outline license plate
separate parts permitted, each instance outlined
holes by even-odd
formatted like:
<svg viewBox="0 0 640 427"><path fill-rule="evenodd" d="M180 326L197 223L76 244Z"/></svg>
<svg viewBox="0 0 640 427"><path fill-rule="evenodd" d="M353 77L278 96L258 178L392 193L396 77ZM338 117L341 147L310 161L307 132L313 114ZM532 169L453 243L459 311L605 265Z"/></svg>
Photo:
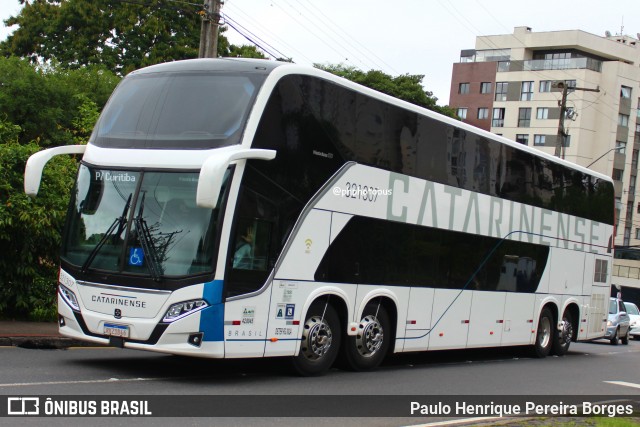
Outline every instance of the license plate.
<svg viewBox="0 0 640 427"><path fill-rule="evenodd" d="M126 338L129 337L129 327L124 325L112 324L104 323L104 334L113 336L122 337Z"/></svg>

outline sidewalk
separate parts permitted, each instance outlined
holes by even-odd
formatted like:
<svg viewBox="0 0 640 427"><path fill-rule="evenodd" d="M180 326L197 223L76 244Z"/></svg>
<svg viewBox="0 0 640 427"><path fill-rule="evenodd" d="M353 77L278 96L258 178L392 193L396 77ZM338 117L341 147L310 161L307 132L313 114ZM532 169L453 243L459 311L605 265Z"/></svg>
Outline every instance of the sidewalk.
<svg viewBox="0 0 640 427"><path fill-rule="evenodd" d="M94 346L96 345L60 335L58 331L58 324L55 322L38 322L20 321L2 320L0 323L0 346L15 346L27 348L54 349L61 349L76 346Z"/></svg>

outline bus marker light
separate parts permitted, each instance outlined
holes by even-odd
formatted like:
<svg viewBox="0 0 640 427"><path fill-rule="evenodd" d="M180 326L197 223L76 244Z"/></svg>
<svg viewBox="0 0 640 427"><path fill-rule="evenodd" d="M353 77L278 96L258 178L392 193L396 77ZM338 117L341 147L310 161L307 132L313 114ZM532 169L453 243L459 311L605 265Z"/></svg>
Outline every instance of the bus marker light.
<svg viewBox="0 0 640 427"><path fill-rule="evenodd" d="M493 335L495 333L492 331L490 331L490 335Z"/></svg>
<svg viewBox="0 0 640 427"><path fill-rule="evenodd" d="M439 336L442 337L444 336L444 333L440 332L442 333L439 333Z"/></svg>
<svg viewBox="0 0 640 427"><path fill-rule="evenodd" d="M294 325L300 325L300 320L295 320L291 323Z"/></svg>
<svg viewBox="0 0 640 427"><path fill-rule="evenodd" d="M527 323L533 323L533 319L529 319L531 320L527 320Z"/></svg>
<svg viewBox="0 0 640 427"><path fill-rule="evenodd" d="M241 321L239 320L234 320L233 322L232 320L232 325L237 326L241 325Z"/></svg>
<svg viewBox="0 0 640 427"><path fill-rule="evenodd" d="M278 338L270 338L270 342L274 343L278 341Z"/></svg>
<svg viewBox="0 0 640 427"><path fill-rule="evenodd" d="M411 320L407 321L407 324L414 325L417 323L416 320Z"/></svg>

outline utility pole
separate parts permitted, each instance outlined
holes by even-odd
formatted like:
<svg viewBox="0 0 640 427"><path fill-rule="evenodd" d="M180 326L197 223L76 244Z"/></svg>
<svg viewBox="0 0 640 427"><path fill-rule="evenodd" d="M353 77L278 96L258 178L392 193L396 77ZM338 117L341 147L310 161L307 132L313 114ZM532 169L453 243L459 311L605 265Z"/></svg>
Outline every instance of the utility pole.
<svg viewBox="0 0 640 427"><path fill-rule="evenodd" d="M205 0L203 13L201 13L202 17L201 33L200 37L199 54L199 58L217 58L218 30L220 18L221 0Z"/></svg>
<svg viewBox="0 0 640 427"><path fill-rule="evenodd" d="M564 160L565 146L565 142L567 135L564 125L567 110L566 106L566 102L569 89L593 92L600 92L599 86L595 89L576 87L569 87L565 81L558 81L553 83L553 88L562 89L562 98L559 102L560 108L560 116L554 155L557 157L562 157Z"/></svg>

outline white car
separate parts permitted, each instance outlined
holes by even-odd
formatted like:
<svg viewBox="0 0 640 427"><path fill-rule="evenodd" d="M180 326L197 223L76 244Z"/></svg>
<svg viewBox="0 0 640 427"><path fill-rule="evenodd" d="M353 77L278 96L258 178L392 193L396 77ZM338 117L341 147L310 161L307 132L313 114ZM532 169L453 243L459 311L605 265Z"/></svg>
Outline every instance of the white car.
<svg viewBox="0 0 640 427"><path fill-rule="evenodd" d="M636 305L636 304L628 302L624 302L625 309L630 318L630 326L629 335L635 339L640 336L640 311Z"/></svg>

